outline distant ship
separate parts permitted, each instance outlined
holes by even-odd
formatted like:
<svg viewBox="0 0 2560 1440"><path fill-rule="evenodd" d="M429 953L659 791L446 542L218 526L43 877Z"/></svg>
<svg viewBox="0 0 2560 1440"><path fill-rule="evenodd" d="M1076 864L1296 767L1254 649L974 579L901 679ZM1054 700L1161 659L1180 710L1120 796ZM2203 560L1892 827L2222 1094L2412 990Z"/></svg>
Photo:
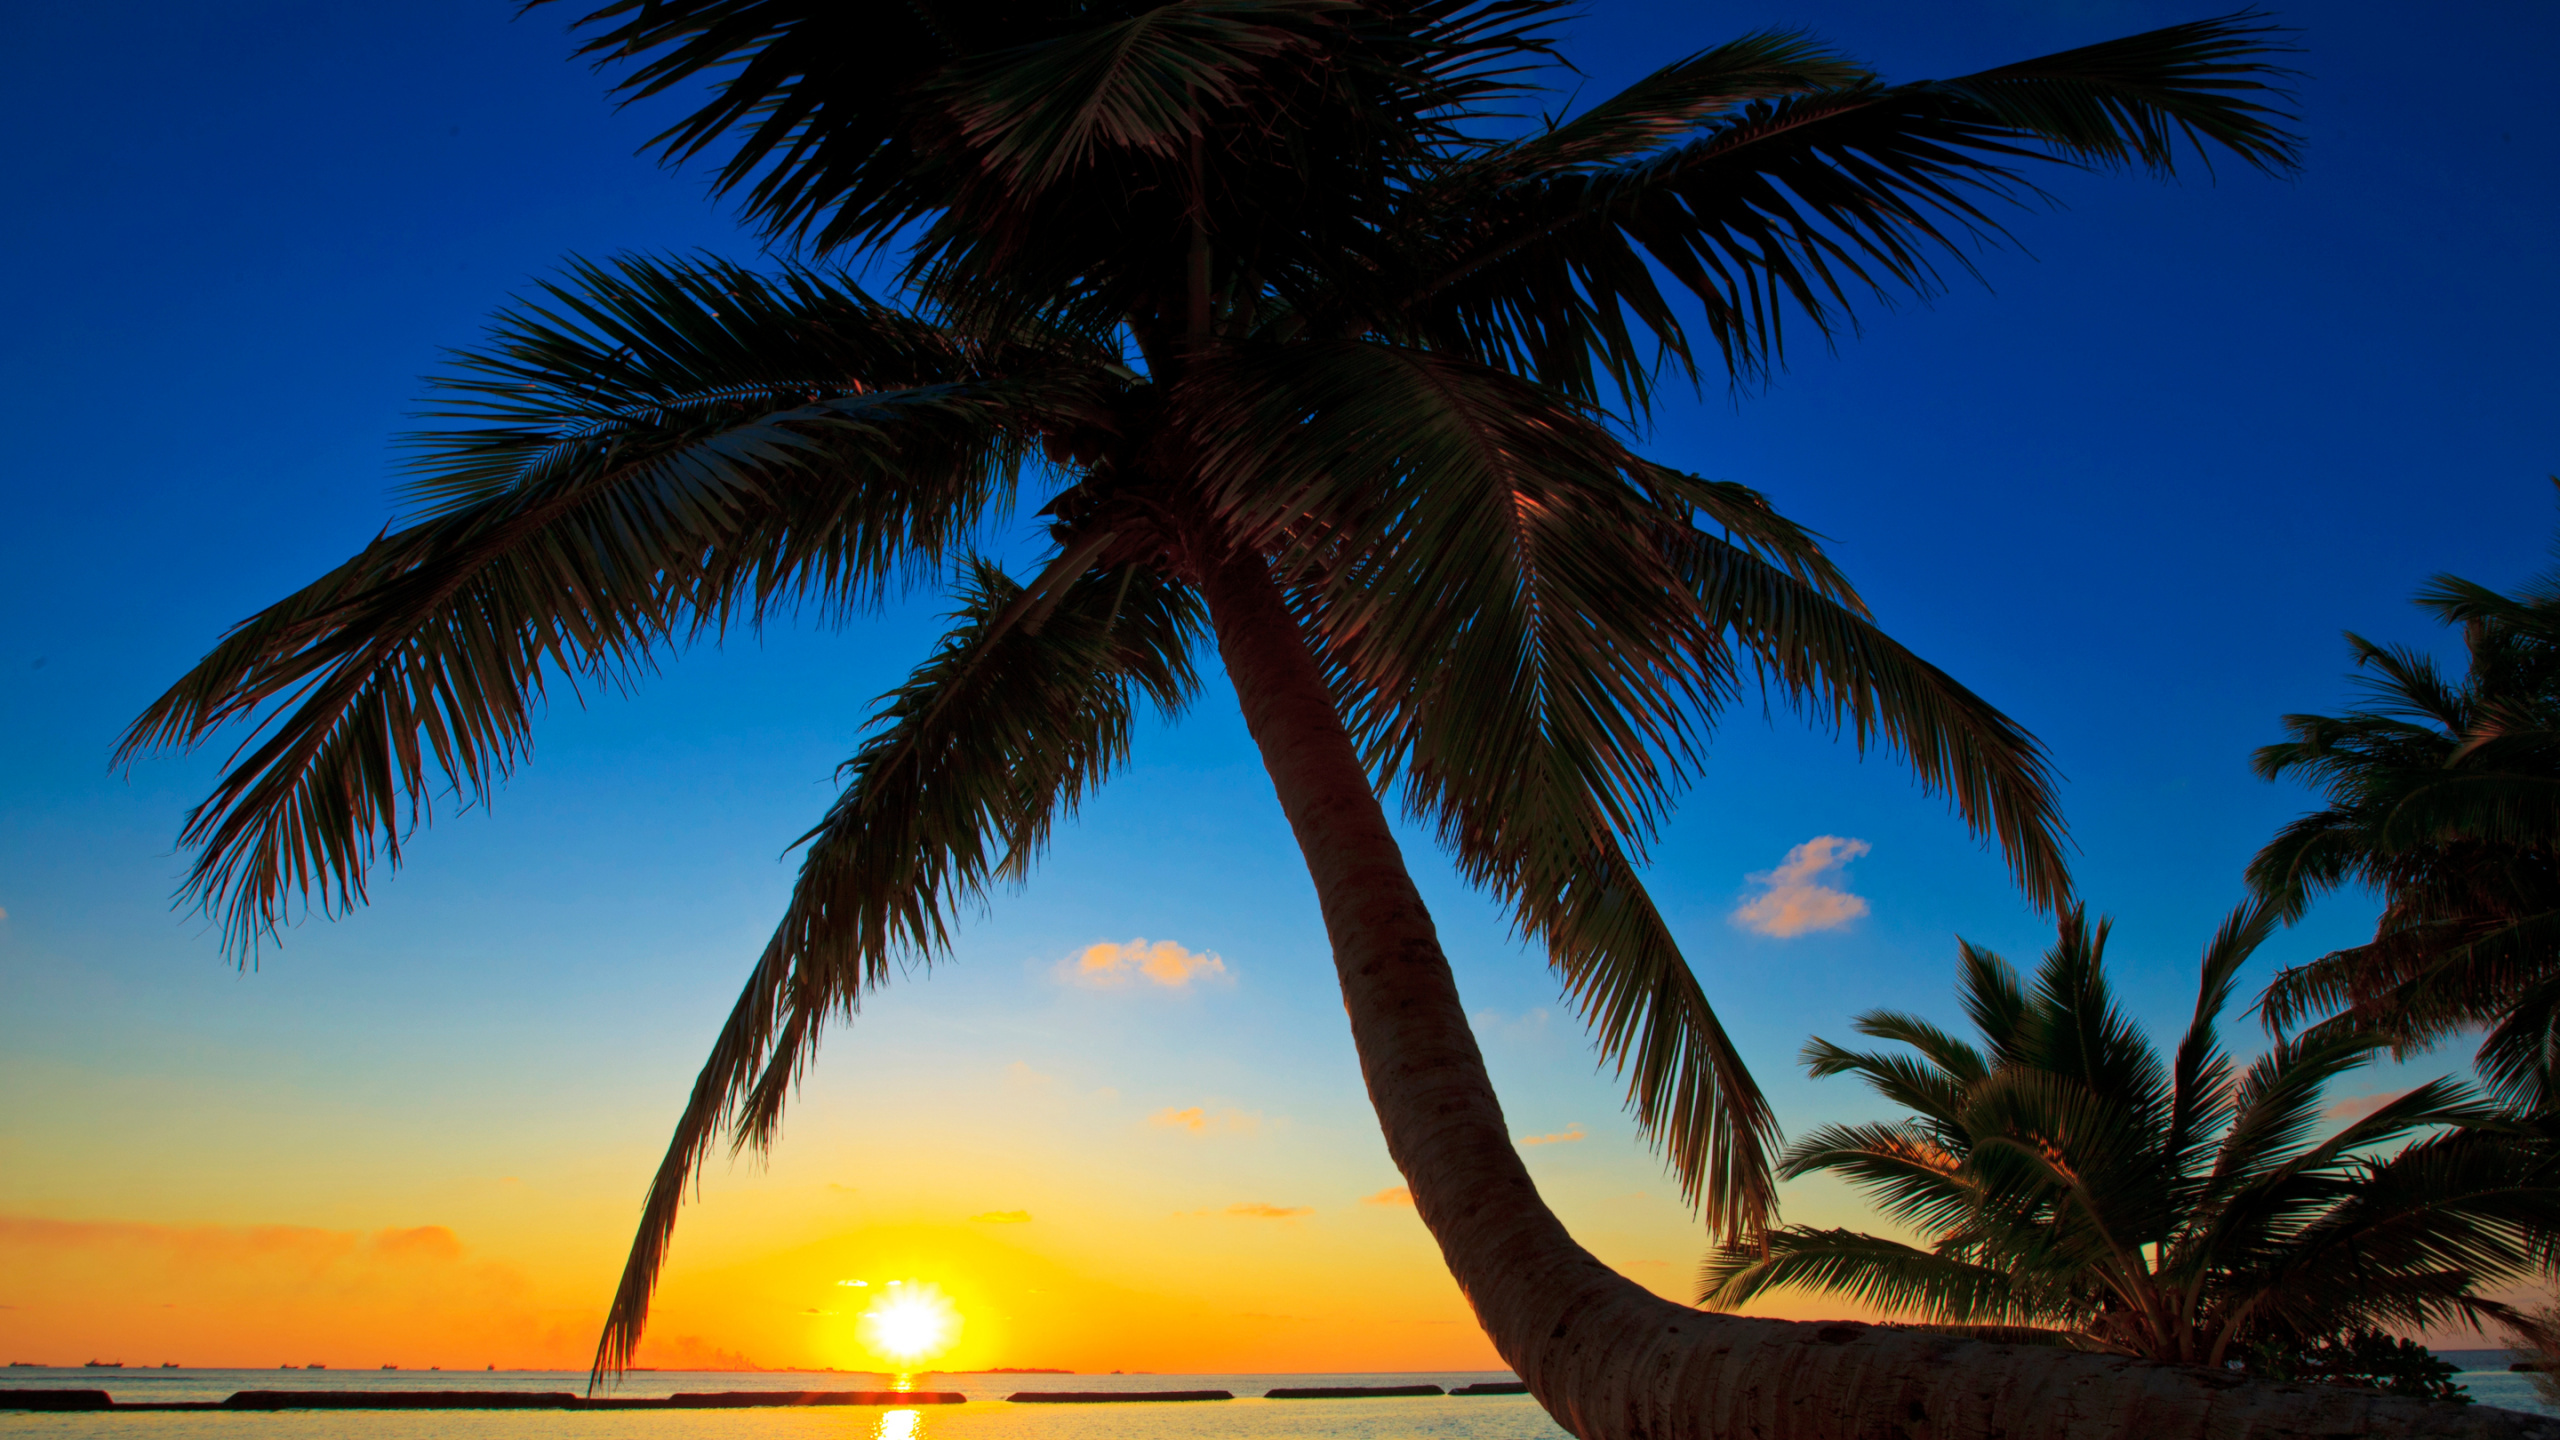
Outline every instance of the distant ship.
<svg viewBox="0 0 2560 1440"><path fill-rule="evenodd" d="M325 1363L311 1363L304 1368L311 1370L324 1370L328 1368Z"/></svg>
<svg viewBox="0 0 2560 1440"><path fill-rule="evenodd" d="M176 1362L161 1362L159 1368L166 1369L171 1369L180 1368Z"/></svg>
<svg viewBox="0 0 2560 1440"><path fill-rule="evenodd" d="M386 1363L378 1367L384 1371L395 1371L400 1368L399 1365Z"/></svg>
<svg viewBox="0 0 2560 1440"><path fill-rule="evenodd" d="M101 1362L94 1359L84 1363L83 1368L123 1368L123 1362Z"/></svg>
<svg viewBox="0 0 2560 1440"><path fill-rule="evenodd" d="M37 1362L14 1361L9 1363L9 1368L48 1368Z"/></svg>

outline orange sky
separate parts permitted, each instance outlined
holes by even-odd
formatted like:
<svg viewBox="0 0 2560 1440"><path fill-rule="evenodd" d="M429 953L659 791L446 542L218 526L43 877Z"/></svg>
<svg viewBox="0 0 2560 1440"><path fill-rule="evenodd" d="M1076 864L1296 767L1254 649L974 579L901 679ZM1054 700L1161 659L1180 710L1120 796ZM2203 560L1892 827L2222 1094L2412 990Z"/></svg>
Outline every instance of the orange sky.
<svg viewBox="0 0 2560 1440"><path fill-rule="evenodd" d="M885 1366L864 1344L859 1316L894 1280L938 1286L964 1320L940 1367L1043 1366L1171 1372L1499 1368L1386 1161L1318 951L1246 943L1090 942L991 953L879 994L822 1055L769 1164L714 1165L683 1221L641 1363L662 1368ZM574 1369L587 1363L642 1193L713 1008L680 995L597 1001L579 1021L510 1032L522 1008L418 988L399 966L276 961L248 976L173 966L145 985L21 968L18 993L98 1038L0 1051L0 1087L14 1107L0 1130L0 1361ZM1572 1017L1535 1004L1472 1013L1523 1155L1551 1203L1599 1258L1668 1297L1686 1300L1706 1238L1626 1119ZM1840 1185L1817 1179L1785 1190L1789 1221L1885 1229ZM1860 1313L1838 1300L1785 1296L1762 1310L1805 1318ZM360 936L363 920L318 935Z"/></svg>
<svg viewBox="0 0 2560 1440"><path fill-rule="evenodd" d="M1286 1120L1229 1107L1171 1107L1078 1121L1053 1080L1021 1068L997 1072L977 1129L925 1126L933 1146L855 1166L862 1143L806 1121L769 1170L718 1175L686 1221L641 1363L662 1368L888 1365L864 1346L857 1319L893 1279L940 1286L964 1320L942 1368L1024 1365L1169 1371L1499 1368L1390 1170L1322 1163L1325 1140ZM205 1222L192 1217L74 1220L0 1214L0 1357L66 1364L99 1357L133 1364L572 1367L585 1364L625 1237L612 1205L554 1174L488 1180L464 1224L404 1213L367 1227ZM1613 1264L1677 1297L1697 1259L1696 1232L1658 1178L1615 1191L1646 1162L1596 1154L1587 1124L1524 1138L1581 1234ZM1045 1164L1041 1131L1086 1137L1082 1172ZM1305 1171L1300 1185L1273 1184L1277 1166Z"/></svg>
<svg viewBox="0 0 2560 1440"><path fill-rule="evenodd" d="M770 1165L715 1166L682 1224L642 1364L877 1367L856 1321L890 1279L939 1285L965 1322L940 1365L1177 1371L1498 1368L1386 1159L1343 1043L1276 1039L1317 1053L1295 1068L1249 1054L1270 1019L1262 965L1156 941L1114 966L1088 946L885 992L818 1065ZM357 1035L343 1054L310 1021L393 1003L398 976L354 968L319 979L279 965L249 979L174 979L169 996L126 995L134 1025L172 1037L102 1053L0 1056L17 1111L0 1145L0 1359L255 1366L574 1367L586 1363L673 1096L631 1099L583 1072L621 1053L608 1025L496 1060L502 1085L423 1058L469 1048L484 1016L412 1014L413 1037ZM1570 1019L1537 1009L1476 1015L1532 1171L1587 1245L1642 1283L1684 1299L1704 1236L1626 1122ZM684 1075L680 1025L644 1058L663 1090ZM1790 1214L1846 1221L1856 1211L1833 1192L1803 1191Z"/></svg>

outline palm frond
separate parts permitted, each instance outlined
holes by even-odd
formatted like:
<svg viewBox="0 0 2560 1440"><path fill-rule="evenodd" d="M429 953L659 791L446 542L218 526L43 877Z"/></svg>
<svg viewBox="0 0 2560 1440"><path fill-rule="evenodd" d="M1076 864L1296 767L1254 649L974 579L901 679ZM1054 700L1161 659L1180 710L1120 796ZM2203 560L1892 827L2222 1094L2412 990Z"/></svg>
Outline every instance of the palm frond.
<svg viewBox="0 0 2560 1440"><path fill-rule="evenodd" d="M2230 997L2239 968L2267 940L2282 917L2276 907L2260 902L2234 907L2205 949L2195 1010L2172 1060L2170 1108L2164 1153L2176 1176L2182 1180L2203 1170L2213 1139L2229 1120L2231 1060L2219 1042L2217 1022Z"/></svg>
<svg viewBox="0 0 2560 1440"><path fill-rule="evenodd" d="M1684 588L1697 600L1710 635L1726 636L1770 686L1812 719L1845 733L1862 748L1873 743L1904 759L1927 792L1947 796L1969 829L1996 842L2013 875L2033 902L2047 908L2068 903L2071 893L2064 828L2045 751L2018 723L1885 634L1849 603L1836 599L1739 545L1690 527L1657 531Z"/></svg>
<svg viewBox="0 0 2560 1440"><path fill-rule="evenodd" d="M2294 168L2298 139L2287 131L2273 29L2246 13L2125 38L1949 81L1883 86L1835 74L1823 89L1769 84L1783 93L1713 115L1686 144L1593 170L1561 152L1546 172L1511 179L1488 199L1460 186L1468 200L1391 322L1587 397L1593 393L1596 361L1629 400L1642 405L1652 364L1664 355L1695 374L1690 342L1654 276L1666 273L1698 303L1728 371L1756 377L1783 356L1784 318L1791 310L1828 336L1850 320L1856 300L1935 292L1943 263L1970 271L1966 247L2005 235L1983 205L2035 196L2022 165L2038 159L2171 170L2180 137L2277 174ZM1638 346L1630 319L1656 343L1653 355ZM1518 156L1500 151L1479 164L1517 165Z"/></svg>
<svg viewBox="0 0 2560 1440"><path fill-rule="evenodd" d="M1870 1038L1893 1041L1910 1046L1954 1084L1964 1086L1985 1077L1990 1066L1982 1050L1922 1018L1901 1012L1871 1011L1861 1014L1852 1022L1859 1033Z"/></svg>
<svg viewBox="0 0 2560 1440"><path fill-rule="evenodd" d="M1312 30L1336 14L1357 9L1351 0L1175 0L1114 20L951 65L918 87L918 95L944 109L983 164L1011 187L1037 193L1111 149L1172 160L1205 135L1210 115L1246 103L1245 87L1256 70L1284 51L1313 49Z"/></svg>
<svg viewBox="0 0 2560 1440"><path fill-rule="evenodd" d="M2298 1326L2336 1323L2337 1316L2412 1327L2475 1324L2497 1307L2482 1305L2480 1295L2526 1279L2540 1267L2539 1241L2560 1219L2560 1183L2546 1149L2495 1133L2461 1129L2424 1139L2360 1167L2350 1191L2303 1222L2264 1237L2241 1259L2262 1313Z"/></svg>
<svg viewBox="0 0 2560 1440"><path fill-rule="evenodd" d="M2213 1188L2228 1193L2300 1158L2320 1122L2325 1087L2334 1079L2368 1062L2378 1046L2370 1036L2347 1033L2280 1040L2241 1073L2232 1089L2232 1122L2218 1147L2213 1172ZM2375 1114L2399 1113L2392 1105Z"/></svg>
<svg viewBox="0 0 2560 1440"><path fill-rule="evenodd" d="M963 578L963 605L941 649L883 702L837 802L804 840L808 847L789 906L701 1073L654 1182L593 1366L596 1381L628 1367L637 1349L687 1185L722 1134L737 1148L769 1148L789 1094L829 1020L848 1020L898 964L929 963L949 948L951 922L1000 878L1020 876L1064 816L1125 757L1138 699L1177 714L1197 687L1191 657L1204 628L1192 593L1134 566L1095 570L1077 579L1038 628L1003 623L1023 588L981 560Z"/></svg>
<svg viewBox="0 0 2560 1440"><path fill-rule="evenodd" d="M1995 1065L2020 1064L2029 1054L2032 1005L2018 969L2003 957L1958 937L1960 1001L1969 1019L1983 1035L1986 1051Z"/></svg>
<svg viewBox="0 0 2560 1440"><path fill-rule="evenodd" d="M2165 178L2174 171L2181 138L2207 166L2217 148L2268 174L2287 173L2297 165L2300 137L2287 130L2289 97L2281 85L2293 74L2268 60L2291 49L2278 38L2288 33L2257 11L2243 11L2070 50L1940 83L1942 89L1964 96L2009 131L2042 142L2077 163L2107 166L2139 166Z"/></svg>
<svg viewBox="0 0 2560 1440"><path fill-rule="evenodd" d="M578 24L592 33L579 53L632 67L616 87L627 105L712 79L712 97L650 143L669 164L693 159L733 134L738 144L716 173L723 194L747 185L746 214L778 234L807 229L823 213L839 217L825 239L838 242L865 231L884 233L928 211L939 196L912 175L919 158L909 136L907 88L920 72L929 72L986 40L975 24L1013 34L999 43L1018 44L1061 19L1052 6L854 8L811 5L794 0L616 0L584 15Z"/></svg>
<svg viewBox="0 0 2560 1440"><path fill-rule="evenodd" d="M1819 1079L1849 1073L1858 1074L1876 1094L1945 1128L1961 1128L1960 1116L1969 1087L1984 1077L1980 1066L1953 1069L1924 1052L1924 1059L1884 1053L1851 1051L1816 1037L1799 1052L1799 1061L1811 1077ZM1861 1032L1881 1038L1903 1039L1910 1017L1869 1013L1856 1021ZM1921 1032L1924 1039L1952 1039Z"/></svg>
<svg viewBox="0 0 2560 1440"><path fill-rule="evenodd" d="M1816 91L1852 89L1874 80L1867 68L1831 51L1808 34L1773 30L1754 33L1676 60L1576 114L1513 144L1494 148L1457 168L1446 183L1454 188L1613 164L1685 139L1718 114L1748 102Z"/></svg>
<svg viewBox="0 0 2560 1440"><path fill-rule="evenodd" d="M1521 930L1544 939L1569 996L1591 1031L1602 1061L1627 1079L1629 1104L1643 1133L1663 1152L1688 1204L1701 1207L1710 1231L1737 1240L1762 1233L1776 1209L1769 1157L1778 1137L1777 1121L1633 867L1595 814L1580 854L1562 845L1524 841L1509 869L1499 871L1481 857L1461 864L1466 874L1511 899Z"/></svg>
<svg viewBox="0 0 2560 1440"><path fill-rule="evenodd" d="M1970 1136L1906 1122L1869 1122L1818 1127L1788 1146L1779 1163L1778 1175L1789 1180L1824 1171L1840 1174L1868 1192L1889 1217L1927 1233L1943 1235L1960 1229L1980 1213L1984 1198L1981 1180L1970 1168Z"/></svg>
<svg viewBox="0 0 2560 1440"><path fill-rule="evenodd" d="M1072 364L1034 365L1022 379L973 374L969 351L915 321L806 271L769 281L725 265L631 260L578 268L537 302L504 316L486 348L459 357L443 417L481 422L420 437L413 490L427 514L236 629L132 725L118 755L198 742L220 725L252 720L252 736L182 833L197 852L185 893L221 915L230 944L244 956L299 903L330 913L359 903L374 863L398 864L403 836L445 791L480 802L521 758L549 682L626 685L685 637L804 595L827 605L862 604L957 541L1006 500L1027 436L1083 409L1091 392Z"/></svg>
<svg viewBox="0 0 2560 1440"><path fill-rule="evenodd" d="M1699 1305L1712 1309L1731 1309L1761 1295L1789 1287L1821 1291L1890 1313L1916 1315L1934 1323L2039 1323L2061 1318L2021 1303L2005 1273L1857 1232L1789 1226L1770 1235L1767 1253L1748 1247L1727 1247L1712 1254L1701 1269Z"/></svg>

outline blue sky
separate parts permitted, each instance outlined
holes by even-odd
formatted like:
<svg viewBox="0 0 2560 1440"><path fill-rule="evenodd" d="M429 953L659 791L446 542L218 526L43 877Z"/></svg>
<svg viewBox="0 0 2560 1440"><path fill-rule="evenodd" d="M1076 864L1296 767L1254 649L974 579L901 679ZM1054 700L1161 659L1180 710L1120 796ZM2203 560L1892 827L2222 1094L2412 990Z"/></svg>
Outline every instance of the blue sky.
<svg viewBox="0 0 2560 1440"><path fill-rule="evenodd" d="M354 919L302 926L242 976L200 922L170 910L179 822L220 753L106 769L118 728L233 621L360 546L391 515L392 445L439 354L565 255L697 248L755 254L695 174L634 157L665 111L614 111L561 34L569 13L482 4L21 7L0 73L9 294L0 334L0 755L0 1213L168 1224L449 1225L536 1270L565 1326L596 1307L664 1128L789 884L785 845L823 809L870 702L924 652L943 602L929 593L846 631L784 626L685 655L634 693L555 704L526 769L486 813L444 815ZM2436 570L2510 584L2547 562L2560 457L2551 62L2560 19L2547 5L2295 6L2307 164L2300 178L2052 174L2058 205L2015 215L2017 241L1933 303L1874 309L1833 351L1803 340L1767 388L1667 406L1649 448L1671 464L1752 485L1826 536L1891 631L2027 723L2054 751L2086 899L2118 918L2117 975L2162 1028L2192 1004L2192 965L2251 853L2306 797L2247 773L2281 714L2343 703L2341 629L2445 649L2404 597ZM1021 1084L1113 1093L1064 1131L1120 1169L1054 1185L1058 1207L1158 1186L1172 1213L1318 1188L1346 1203L1393 1180L1366 1118L1307 883L1225 689L1218 683L1070 828L1033 882L965 932L953 965L885 996L829 1048L774 1170L715 1183L738 1255L764 1242L753 1216L866 1134L929 1128L961 1174L996 1173L1033 1131ZM2049 933L1986 854L1895 766L1749 706L1723 719L1711 764L1656 850L1655 891L1790 1129L1867 1110L1861 1096L1794 1071L1797 1046L1877 1004L1949 1014L1955 934L2029 958ZM1699 1247L1537 965L1415 835L1411 845L1519 1131L1589 1135L1537 1151L1539 1172L1578 1229L1677 1291ZM2197 16L2188 5L1985 0L1943 4L1594 5L1567 43L1595 96L1679 52L1762 26L1809 27L1898 79L1956 72ZM1863 917L1789 940L1748 934L1727 918L1792 847L1826 834L1868 846L1831 881L1866 901ZM1098 993L1060 982L1058 965L1087 946L1144 936L1223 958L1225 980ZM1190 1106L1257 1117L1258 1151L1164 1153L1146 1117ZM2371 905L2343 898L2270 946L2256 973L2358 937ZM1806 1194L1794 1218L1849 1219L1837 1194ZM832 1221L809 1209L782 1231L818 1237Z"/></svg>

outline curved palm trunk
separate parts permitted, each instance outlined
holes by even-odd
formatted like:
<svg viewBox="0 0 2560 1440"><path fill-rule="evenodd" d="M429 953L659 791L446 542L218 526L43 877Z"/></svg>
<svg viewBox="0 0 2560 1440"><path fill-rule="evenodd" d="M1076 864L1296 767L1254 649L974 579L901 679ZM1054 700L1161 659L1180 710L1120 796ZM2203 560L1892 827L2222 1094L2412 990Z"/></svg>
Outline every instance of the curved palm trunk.
<svg viewBox="0 0 2560 1440"><path fill-rule="evenodd" d="M1431 921L1315 663L1258 556L1204 563L1204 588L1225 666L1317 889L1368 1093L1422 1218L1495 1347L1558 1422L1581 1439L1938 1440L1959 1436L2144 1440L2190 1437L2431 1436L2560 1438L2560 1421L2322 1386L2249 1382L2229 1374L2031 1347L1999 1345L1851 1323L1798 1323L1717 1315L1667 1302L1616 1274L1580 1247L1541 1200L1512 1143Z"/></svg>

